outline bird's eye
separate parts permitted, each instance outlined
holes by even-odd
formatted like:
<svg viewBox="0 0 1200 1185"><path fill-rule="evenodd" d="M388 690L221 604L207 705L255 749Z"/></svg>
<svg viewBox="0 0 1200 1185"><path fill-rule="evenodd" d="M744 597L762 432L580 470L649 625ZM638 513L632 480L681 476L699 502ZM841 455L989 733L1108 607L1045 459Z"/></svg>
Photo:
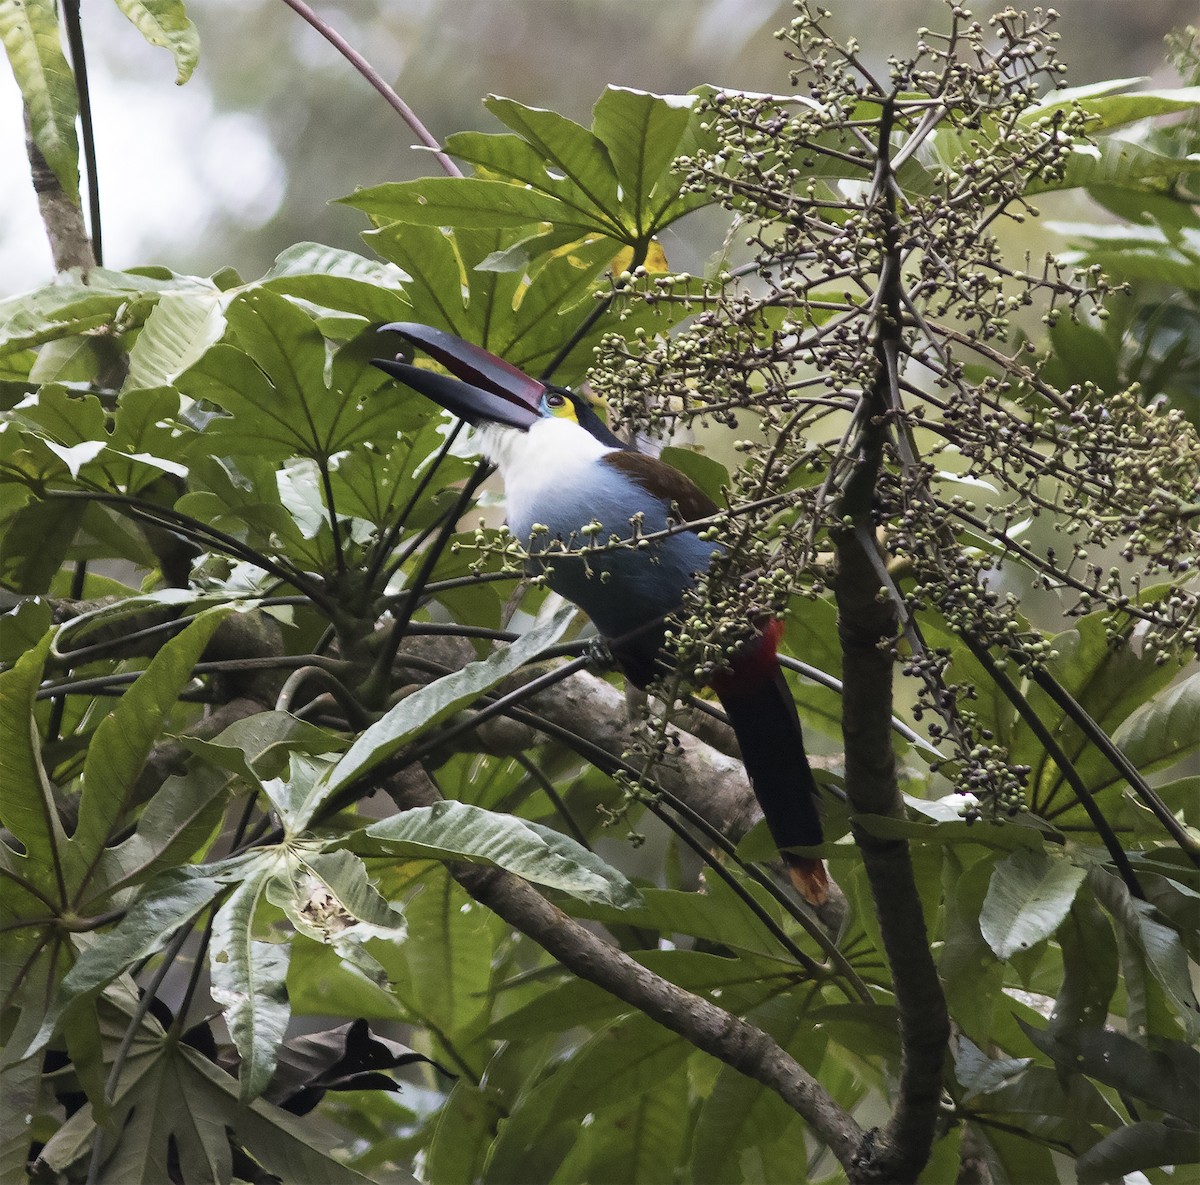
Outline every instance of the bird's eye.
<svg viewBox="0 0 1200 1185"><path fill-rule="evenodd" d="M545 397L547 406L552 409L560 409L566 405L567 401L565 396L556 392L550 392Z"/></svg>

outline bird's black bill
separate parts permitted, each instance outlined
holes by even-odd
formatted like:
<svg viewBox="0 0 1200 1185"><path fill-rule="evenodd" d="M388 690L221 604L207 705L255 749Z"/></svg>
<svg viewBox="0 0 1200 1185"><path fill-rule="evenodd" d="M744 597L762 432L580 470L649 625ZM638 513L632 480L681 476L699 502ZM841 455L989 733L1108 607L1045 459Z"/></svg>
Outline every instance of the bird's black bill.
<svg viewBox="0 0 1200 1185"><path fill-rule="evenodd" d="M540 416L536 409L484 390L455 378L399 361L376 359L372 364L399 381L472 425L497 423L527 430Z"/></svg>
<svg viewBox="0 0 1200 1185"><path fill-rule="evenodd" d="M372 364L471 424L496 423L526 429L541 416L540 405L545 386L495 355L446 331L415 323L392 323L382 327L380 332L394 332L420 348L451 372L452 377L414 366L401 360L374 360Z"/></svg>

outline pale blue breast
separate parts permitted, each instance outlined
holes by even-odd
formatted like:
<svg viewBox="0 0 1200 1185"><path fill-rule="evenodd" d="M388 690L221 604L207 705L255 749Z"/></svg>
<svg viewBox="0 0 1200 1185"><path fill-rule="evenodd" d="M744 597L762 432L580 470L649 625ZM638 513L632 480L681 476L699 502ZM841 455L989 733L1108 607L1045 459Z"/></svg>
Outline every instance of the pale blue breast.
<svg viewBox="0 0 1200 1185"><path fill-rule="evenodd" d="M555 552L557 539L574 554L550 554L544 562L551 588L582 608L605 637L619 637L678 608L696 573L705 570L720 545L700 540L694 532L684 531L653 542L643 549L624 547L588 551L587 544L607 544L612 536L627 540L632 534L631 519L641 511L641 534L650 535L667 528L669 503L652 495L598 459L569 484L543 485L529 502L509 509L509 528L516 537L534 550ZM602 524L599 532L588 536L580 532L595 520ZM547 525L549 532L530 539L534 523Z"/></svg>

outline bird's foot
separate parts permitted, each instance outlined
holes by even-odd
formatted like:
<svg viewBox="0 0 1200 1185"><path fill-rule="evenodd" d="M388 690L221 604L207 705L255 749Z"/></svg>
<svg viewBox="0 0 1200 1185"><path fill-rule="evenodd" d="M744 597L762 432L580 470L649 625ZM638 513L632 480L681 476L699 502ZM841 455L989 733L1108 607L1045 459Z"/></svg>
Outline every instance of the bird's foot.
<svg viewBox="0 0 1200 1185"><path fill-rule="evenodd" d="M589 666L599 671L604 672L616 669L617 665L615 658L607 642L604 638L597 636L588 645L585 654L588 660Z"/></svg>

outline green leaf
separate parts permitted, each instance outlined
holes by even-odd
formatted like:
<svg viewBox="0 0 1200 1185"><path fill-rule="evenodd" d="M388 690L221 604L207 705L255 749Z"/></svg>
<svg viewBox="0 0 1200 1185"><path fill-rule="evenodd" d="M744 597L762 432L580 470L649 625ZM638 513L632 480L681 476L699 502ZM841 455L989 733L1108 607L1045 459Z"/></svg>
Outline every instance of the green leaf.
<svg viewBox="0 0 1200 1185"><path fill-rule="evenodd" d="M678 194L683 178L671 176L669 171L691 119L699 97L692 95L662 96L610 85L594 106L592 130L608 150L622 193L622 203L633 215L637 229L643 235L653 229L657 217Z"/></svg>
<svg viewBox="0 0 1200 1185"><path fill-rule="evenodd" d="M968 1038L960 1036L954 1047L955 1065L955 1076L965 1091L959 1103L964 1105L978 1096L985 1095L1006 1085L1025 1070L1032 1062L1033 1058L990 1058Z"/></svg>
<svg viewBox="0 0 1200 1185"><path fill-rule="evenodd" d="M1062 176L1051 180L1032 180L1024 191L1030 195L1042 192L1099 186L1164 193L1171 192L1176 179L1200 173L1200 158L1186 158L1158 153L1141 145L1113 137L1101 139L1093 144L1076 145L1069 156Z"/></svg>
<svg viewBox="0 0 1200 1185"><path fill-rule="evenodd" d="M1200 1134L1195 1127L1172 1122L1141 1121L1111 1132L1075 1161L1077 1185L1103 1185L1143 1170L1167 1165L1180 1166L1200 1163ZM1184 1179L1176 1167L1170 1179Z"/></svg>
<svg viewBox="0 0 1200 1185"><path fill-rule="evenodd" d="M236 721L211 740L182 736L182 744L219 767L242 777L248 785L255 786L264 778L278 777L287 767L290 754L296 752L316 755L339 751L345 743L341 738L283 711L267 711Z"/></svg>
<svg viewBox="0 0 1200 1185"><path fill-rule="evenodd" d="M1093 1027L1104 1022L1118 984L1119 962L1113 929L1104 914L1087 894L1078 894L1067 917L1056 933L1062 951L1063 979L1053 1008L1050 1027L1052 1032L1066 1034L1080 1027Z"/></svg>
<svg viewBox="0 0 1200 1185"><path fill-rule="evenodd" d="M66 841L51 786L42 762L40 740L33 712L45 662L54 634L50 632L34 647L27 651L10 670L0 673L0 784L5 788L0 797L0 820L25 849L24 855L11 854L21 870L21 874L56 899L66 887L62 862Z"/></svg>
<svg viewBox="0 0 1200 1185"><path fill-rule="evenodd" d="M78 147L75 125L78 109L74 79L61 47L57 10L54 0L4 0L0 5L0 35L28 111L34 140L69 198L77 203L79 198Z"/></svg>
<svg viewBox="0 0 1200 1185"><path fill-rule="evenodd" d="M471 1050L489 1020L494 1003L494 982L499 947L506 941L509 931L497 916L473 901L443 868L436 867L420 878L418 890L407 895L403 906L409 933L404 943L373 944L372 950L389 971L393 991L404 1003L412 1020L426 1022L434 1032L443 1034L457 1051Z"/></svg>
<svg viewBox="0 0 1200 1185"><path fill-rule="evenodd" d="M313 1115L300 1119L260 1099L242 1103L235 1079L190 1047L162 1038L138 1042L116 1087L110 1130L123 1131L123 1139L106 1143L97 1163L102 1181L168 1181L176 1163L185 1163L188 1182L230 1181L229 1134L278 1180L343 1185L368 1185L369 1180L333 1156L333 1142L323 1123ZM42 1162L65 1179L72 1165L78 1170L70 1178L85 1176L93 1142L100 1137L91 1108L83 1107L58 1129L42 1151ZM409 1175L399 1171L392 1175L399 1185L416 1185Z"/></svg>
<svg viewBox="0 0 1200 1185"><path fill-rule="evenodd" d="M212 997L224 1010L225 1021L241 1059L239 1075L242 1102L248 1102L264 1092L275 1070L279 1049L290 1018L286 981L290 945L254 939L254 917L271 881L283 871L276 853L260 854L244 879L217 912L213 922L209 961Z"/></svg>
<svg viewBox="0 0 1200 1185"><path fill-rule="evenodd" d="M195 290L164 293L150 312L129 353L129 369L123 388L126 392L141 387L156 387L168 385L198 360L204 352L219 340L225 328L222 294L214 286L211 291Z"/></svg>
<svg viewBox="0 0 1200 1185"><path fill-rule="evenodd" d="M620 907L638 905L641 895L623 875L567 836L527 821L447 799L431 806L405 811L366 828L365 835L388 851L411 858L461 860L498 866L526 879L589 901Z"/></svg>
<svg viewBox="0 0 1200 1185"><path fill-rule="evenodd" d="M530 630L509 646L419 689L399 703L377 722L361 734L330 774L326 788L326 797L330 798L369 772L419 735L469 704L560 639L574 618L574 608L565 605L548 621Z"/></svg>
<svg viewBox="0 0 1200 1185"><path fill-rule="evenodd" d="M426 1155L426 1165L429 1181L464 1182L481 1180L486 1159L497 1128L505 1116L502 1105L491 1090L485 1090L461 1077L455 1084L438 1113Z"/></svg>
<svg viewBox="0 0 1200 1185"><path fill-rule="evenodd" d="M369 939L402 940L405 934L404 916L390 907L370 882L361 860L346 850L324 853L307 851L302 848L297 850L291 865L291 880L288 886L275 885L270 899L283 908L298 931L317 941L330 945L344 962L354 966L370 979L382 986L385 978L379 963L362 948Z"/></svg>
<svg viewBox="0 0 1200 1185"><path fill-rule="evenodd" d="M607 148L594 134L573 121L553 111L529 106L497 95L489 95L484 104L491 113L529 142L549 166L569 180L585 198L592 213L616 227L622 226L617 177Z"/></svg>
<svg viewBox="0 0 1200 1185"><path fill-rule="evenodd" d="M1159 1039L1152 1050L1120 1033L1099 1028L1086 1028L1056 1036L1052 1030L1039 1030L1022 1022L1022 1029L1034 1044L1053 1059L1064 1075L1085 1074L1119 1091L1122 1096L1137 1100L1186 1122L1196 1117L1195 1101L1200 1095L1200 1051L1181 1042Z"/></svg>
<svg viewBox="0 0 1200 1185"><path fill-rule="evenodd" d="M1114 739L1128 758L1144 775L1172 765L1177 761L1200 748L1200 674L1196 674L1161 693L1154 699L1146 703L1124 722Z"/></svg>
<svg viewBox="0 0 1200 1185"><path fill-rule="evenodd" d="M230 305L225 316L239 347L224 343L214 346L177 381L181 390L195 398L207 398L231 413L231 418L211 421L205 435L215 451L278 461L299 455L322 461L365 440L389 437L390 411L383 400L364 404L363 397L387 380L373 371L365 387L360 385L365 365L356 365L349 373L334 365L327 383L325 341L312 320L291 301L267 289L258 287L239 296Z"/></svg>
<svg viewBox="0 0 1200 1185"><path fill-rule="evenodd" d="M639 1093L603 1108L584 1126L575 1130L576 1137L556 1176L559 1181L659 1182L672 1180L685 1148L689 1133L689 1082L685 1068L664 1077Z"/></svg>
<svg viewBox="0 0 1200 1185"><path fill-rule="evenodd" d="M366 258L353 252L309 242L300 242L282 252L259 283L278 293L299 298L310 304L359 316L370 322L386 322L411 319L411 311L404 287L410 277L398 267Z"/></svg>
<svg viewBox="0 0 1200 1185"><path fill-rule="evenodd" d="M715 880L704 894L648 887L642 890L637 907L572 909L572 914L582 914L598 921L655 930L664 935L685 934L712 943L787 961L780 953L778 940L771 932L721 880ZM777 912L771 903L762 903L770 914Z"/></svg>
<svg viewBox="0 0 1200 1185"><path fill-rule="evenodd" d="M192 671L216 629L229 614L228 607L203 611L184 631L162 646L141 676L127 690L111 713L100 722L90 743L84 766L78 823L71 842L81 858L94 868L95 861L133 802L137 779L153 746L161 739L164 723L177 704L179 694L192 677Z"/></svg>
<svg viewBox="0 0 1200 1185"><path fill-rule="evenodd" d="M1127 78L1058 91L1052 91L1039 102L1021 113L1018 120L1027 125L1056 112L1068 110L1077 105L1089 116L1088 132L1092 133L1161 115L1200 108L1200 87L1182 87L1123 93L1116 93L1145 80L1140 78Z"/></svg>
<svg viewBox="0 0 1200 1185"><path fill-rule="evenodd" d="M598 229L597 219L577 213L557 198L506 182L468 177L464 178L422 178L414 181L388 183L358 191L339 202L363 210L377 220L432 227L476 228L516 228L544 222L579 227L582 231Z"/></svg>
<svg viewBox="0 0 1200 1185"><path fill-rule="evenodd" d="M647 1093L680 1068L692 1050L688 1044L643 1015L637 1014L620 1020L595 1035L539 1083L520 1098L499 1133L489 1164L488 1185L512 1185L530 1180L529 1164L539 1164L538 1177L548 1179L547 1166L541 1163L538 1144L559 1124L567 1124L573 1144L580 1119L606 1105L626 1103Z"/></svg>
<svg viewBox="0 0 1200 1185"><path fill-rule="evenodd" d="M1119 934L1144 959L1145 965L1173 1004L1187 1032L1193 1037L1200 1034L1200 1007L1194 991L1186 950L1175 931L1157 919L1155 910L1149 903L1135 900L1120 878L1094 867L1089 874L1088 883L1097 900L1112 916ZM1131 1007L1129 1018L1131 1029L1136 1032L1146 1019L1133 1016ZM1127 965L1125 977L1127 992L1133 992Z"/></svg>
<svg viewBox="0 0 1200 1185"><path fill-rule="evenodd" d="M180 86L189 79L198 61L199 53L199 38L195 27L186 14L182 0L115 0L118 6L151 45L167 48L175 59L177 72L176 83Z"/></svg>
<svg viewBox="0 0 1200 1185"><path fill-rule="evenodd" d="M961 856L951 847L943 864L944 903L943 944L939 965L951 1014L964 1033L981 1048L986 1048L992 1038L993 1017L1004 983L1004 966L995 956L980 930L981 911L994 866L992 854L987 854L962 871Z"/></svg>
<svg viewBox="0 0 1200 1185"><path fill-rule="evenodd" d="M191 768L184 774L168 778L141 812L134 833L114 847L106 847L97 866L93 889L102 889L82 905L87 910L97 909L102 899L116 888L125 888L142 882L166 868L185 864L216 834L222 820L231 778L223 771L199 766Z"/></svg>
<svg viewBox="0 0 1200 1185"><path fill-rule="evenodd" d="M1086 875L1086 870L1044 853L1020 849L998 863L993 872L980 916L980 928L983 936L999 959L1007 960L1019 951L1027 950L1054 933L1067 914Z"/></svg>
<svg viewBox="0 0 1200 1185"><path fill-rule="evenodd" d="M696 1185L722 1185L726 1182L745 1179L741 1170L746 1155L753 1155L753 1149L775 1143L792 1125L795 1114L776 1093L728 1066L722 1066L712 1090L701 1106L691 1147L691 1168ZM814 1022L807 1008L801 1005L798 992L779 996L754 1011L747 1019L770 1035L786 1049L801 1032L810 1030ZM808 992L803 1000L810 1004L814 993Z"/></svg>
<svg viewBox="0 0 1200 1185"><path fill-rule="evenodd" d="M27 1057L13 1064L5 1065L0 1073L0 1180L19 1181L26 1179L27 1162L30 1152L30 1118L37 1113L39 1092L42 1088L43 1070L43 1059L39 1057Z"/></svg>
<svg viewBox="0 0 1200 1185"><path fill-rule="evenodd" d="M171 869L146 886L120 921L100 939L84 949L61 983L56 1000L48 1012L30 1051L41 1048L52 1036L59 1016L77 1000L93 993L121 975L137 962L159 951L170 941L178 927L190 921L221 892L228 876L236 875L238 866L230 864L218 871L219 866L207 869L191 867Z"/></svg>
<svg viewBox="0 0 1200 1185"><path fill-rule="evenodd" d="M35 647L50 631L52 624L52 610L50 601L41 597L23 598L11 611L0 616L0 662L8 666L16 663L25 652Z"/></svg>

